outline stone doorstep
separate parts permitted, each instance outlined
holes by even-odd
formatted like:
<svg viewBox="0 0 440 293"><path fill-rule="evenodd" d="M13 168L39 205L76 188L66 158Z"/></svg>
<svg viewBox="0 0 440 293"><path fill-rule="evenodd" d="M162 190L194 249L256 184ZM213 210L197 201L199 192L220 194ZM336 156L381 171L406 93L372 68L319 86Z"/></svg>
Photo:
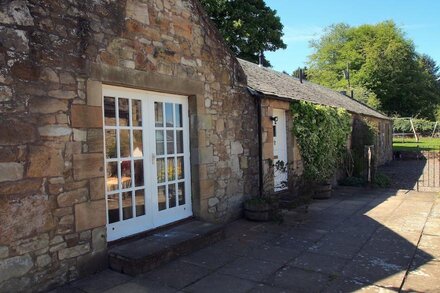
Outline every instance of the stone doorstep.
<svg viewBox="0 0 440 293"><path fill-rule="evenodd" d="M204 222L196 220L192 220L166 230L134 240L129 242L114 246L109 249L109 267L118 272L134 276L147 272L178 257L189 254L225 238L225 227L221 225Z"/></svg>

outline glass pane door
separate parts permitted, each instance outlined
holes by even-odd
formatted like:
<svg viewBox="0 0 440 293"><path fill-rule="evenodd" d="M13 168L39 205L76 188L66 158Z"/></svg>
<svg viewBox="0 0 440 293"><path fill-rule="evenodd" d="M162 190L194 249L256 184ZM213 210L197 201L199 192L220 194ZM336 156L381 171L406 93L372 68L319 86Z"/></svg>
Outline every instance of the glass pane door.
<svg viewBox="0 0 440 293"><path fill-rule="evenodd" d="M155 122L155 133L156 155L157 193L158 211L170 209L180 206L185 205L186 201L185 194L185 178L184 143L184 132L182 120L182 104L176 103L172 103L154 102Z"/></svg>

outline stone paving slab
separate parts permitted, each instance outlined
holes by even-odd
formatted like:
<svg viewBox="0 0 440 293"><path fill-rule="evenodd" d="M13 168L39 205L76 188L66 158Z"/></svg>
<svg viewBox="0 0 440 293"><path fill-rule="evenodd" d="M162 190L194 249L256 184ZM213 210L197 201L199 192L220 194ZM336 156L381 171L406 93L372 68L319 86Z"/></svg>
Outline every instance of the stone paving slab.
<svg viewBox="0 0 440 293"><path fill-rule="evenodd" d="M401 287L403 292L440 292L440 238L439 234L440 198L437 194L382 190L346 188L336 190L331 200L313 202L308 209L301 209L285 212L285 223L261 223L239 220L229 225L226 230L226 239L137 277L130 277L108 270L53 291L73 293L110 292L291 292L399 292Z"/></svg>

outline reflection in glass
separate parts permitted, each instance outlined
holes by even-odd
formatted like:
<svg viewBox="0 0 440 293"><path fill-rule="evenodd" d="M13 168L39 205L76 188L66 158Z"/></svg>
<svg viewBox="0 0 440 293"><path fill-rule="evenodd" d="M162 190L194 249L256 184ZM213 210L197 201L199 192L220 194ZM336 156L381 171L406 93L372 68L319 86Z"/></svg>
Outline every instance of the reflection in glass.
<svg viewBox="0 0 440 293"><path fill-rule="evenodd" d="M142 134L142 130L133 130L133 157L142 157L143 155L143 149Z"/></svg>
<svg viewBox="0 0 440 293"><path fill-rule="evenodd" d="M176 141L177 153L179 153L179 154L183 153L183 131L181 130L177 130L176 133Z"/></svg>
<svg viewBox="0 0 440 293"><path fill-rule="evenodd" d="M142 126L142 114L141 101L139 100L132 100L132 126Z"/></svg>
<svg viewBox="0 0 440 293"><path fill-rule="evenodd" d="M184 158L182 157L177 157L177 177L180 181L180 179L184 179Z"/></svg>
<svg viewBox="0 0 440 293"><path fill-rule="evenodd" d="M143 160L135 160L134 163L134 175L135 185L136 187L143 186L144 184L144 175Z"/></svg>
<svg viewBox="0 0 440 293"><path fill-rule="evenodd" d="M123 192L122 195L122 204L123 220L129 219L133 217L132 197L132 195L131 190L130 192Z"/></svg>
<svg viewBox="0 0 440 293"><path fill-rule="evenodd" d="M116 158L117 156L117 141L116 130L106 130L105 133L106 156L106 158Z"/></svg>
<svg viewBox="0 0 440 293"><path fill-rule="evenodd" d="M115 111L116 113L115 104L115 98L113 97L104 96L104 111L105 121L105 125L110 126L116 126L116 116Z"/></svg>
<svg viewBox="0 0 440 293"><path fill-rule="evenodd" d="M174 125L173 105L173 104L170 103L166 103L165 106L165 111L166 123L166 127L173 127Z"/></svg>
<svg viewBox="0 0 440 293"><path fill-rule="evenodd" d="M129 100L125 98L118 98L118 104L119 122L119 126L129 126L129 121L130 123L129 116Z"/></svg>
<svg viewBox="0 0 440 293"><path fill-rule="evenodd" d="M137 218L139 216L145 215L145 201L144 190L136 190L135 193L136 212L136 214Z"/></svg>
<svg viewBox="0 0 440 293"><path fill-rule="evenodd" d="M178 197L179 205L184 205L185 203L185 193L184 182L180 182L182 183L178 183Z"/></svg>
<svg viewBox="0 0 440 293"><path fill-rule="evenodd" d="M158 159L156 160L157 172L157 182L160 183L165 182L165 159L161 158L163 159Z"/></svg>
<svg viewBox="0 0 440 293"><path fill-rule="evenodd" d="M169 204L169 208L175 207L176 205L176 186L175 184L171 184L169 185L168 186L168 192Z"/></svg>
<svg viewBox="0 0 440 293"><path fill-rule="evenodd" d="M164 132L161 130L156 130L156 154L159 155L163 155L164 153Z"/></svg>
<svg viewBox="0 0 440 293"><path fill-rule="evenodd" d="M176 118L176 127L183 127L182 118L182 105L180 104L175 104Z"/></svg>
<svg viewBox="0 0 440 293"><path fill-rule="evenodd" d="M166 208L166 187L164 186L158 186L158 207L159 211L167 209Z"/></svg>
<svg viewBox="0 0 440 293"><path fill-rule="evenodd" d="M121 158L125 157L129 157L131 156L130 143L130 131L128 130L119 130L120 136L120 156Z"/></svg>
<svg viewBox="0 0 440 293"><path fill-rule="evenodd" d="M168 181L176 180L175 179L175 167L174 158L167 158L168 177Z"/></svg>
<svg viewBox="0 0 440 293"><path fill-rule="evenodd" d="M112 191L117 190L119 189L118 172L118 163L116 162L108 162L106 168L107 176L107 180L106 184L107 188L107 191Z"/></svg>
<svg viewBox="0 0 440 293"><path fill-rule="evenodd" d="M131 182L131 161L122 161L121 164L121 181L122 189L126 189L131 187L132 183Z"/></svg>
<svg viewBox="0 0 440 293"><path fill-rule="evenodd" d="M109 195L107 196L108 200L107 202L108 204L108 220L109 224L112 223L118 222L119 220L119 195L117 194L112 194L114 195Z"/></svg>
<svg viewBox="0 0 440 293"><path fill-rule="evenodd" d="M166 131L167 141L167 154L174 154L174 131L172 130L168 130Z"/></svg>
<svg viewBox="0 0 440 293"><path fill-rule="evenodd" d="M158 127L163 127L163 103L157 102L155 102L155 126Z"/></svg>

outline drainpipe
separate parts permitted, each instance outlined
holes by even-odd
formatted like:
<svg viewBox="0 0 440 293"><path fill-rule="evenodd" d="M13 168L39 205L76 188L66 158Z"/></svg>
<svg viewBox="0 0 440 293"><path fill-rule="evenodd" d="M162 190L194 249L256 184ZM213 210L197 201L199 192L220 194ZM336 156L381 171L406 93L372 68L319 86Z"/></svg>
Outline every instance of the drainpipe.
<svg viewBox="0 0 440 293"><path fill-rule="evenodd" d="M258 140L258 149L259 177L259 196L262 197L263 195L263 156L262 135L262 116L261 101L262 95L257 92L254 90L248 87L248 90L251 95L255 97L256 101L257 109L257 118Z"/></svg>

